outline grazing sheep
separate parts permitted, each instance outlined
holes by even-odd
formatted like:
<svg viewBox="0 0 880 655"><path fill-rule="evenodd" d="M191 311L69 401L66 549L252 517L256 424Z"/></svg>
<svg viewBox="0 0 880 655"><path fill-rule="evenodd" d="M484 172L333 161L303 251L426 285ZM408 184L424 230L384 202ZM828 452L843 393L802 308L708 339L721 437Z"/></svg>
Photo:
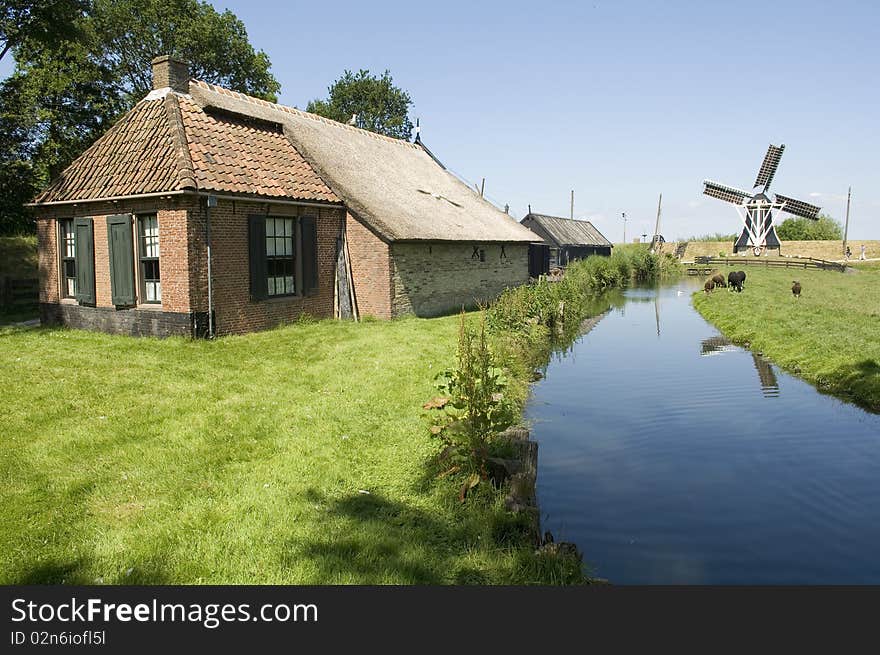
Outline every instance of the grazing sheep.
<svg viewBox="0 0 880 655"><path fill-rule="evenodd" d="M799 281L793 281L791 291L792 289L792 293L796 299L800 297L801 292L802 288Z"/></svg>
<svg viewBox="0 0 880 655"><path fill-rule="evenodd" d="M728 289L733 291L742 292L743 284L745 277L745 273L741 271L736 272L729 272L727 281L728 285Z"/></svg>
<svg viewBox="0 0 880 655"><path fill-rule="evenodd" d="M711 293L714 289L715 287L715 283L714 281L710 279L705 282L704 286L704 290L707 294Z"/></svg>
<svg viewBox="0 0 880 655"><path fill-rule="evenodd" d="M712 276L711 280L714 282L716 287L720 287L725 288L726 286L724 278L720 273L717 273Z"/></svg>

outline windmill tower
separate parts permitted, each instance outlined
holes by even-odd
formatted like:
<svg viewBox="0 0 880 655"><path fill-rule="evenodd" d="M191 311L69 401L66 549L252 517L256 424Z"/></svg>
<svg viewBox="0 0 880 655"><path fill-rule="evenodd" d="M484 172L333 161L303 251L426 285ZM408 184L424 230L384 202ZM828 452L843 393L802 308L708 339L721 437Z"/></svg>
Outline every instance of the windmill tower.
<svg viewBox="0 0 880 655"><path fill-rule="evenodd" d="M720 184L710 180L704 180L704 194L734 204L744 225L743 231L734 246L734 253L751 249L757 257L767 248L780 248L780 243L773 224L773 212L780 212L814 220L818 220L819 207L799 200L778 194L769 195L769 188L775 174L785 146L777 146L770 144L751 192ZM758 187L762 187L760 191L754 192Z"/></svg>

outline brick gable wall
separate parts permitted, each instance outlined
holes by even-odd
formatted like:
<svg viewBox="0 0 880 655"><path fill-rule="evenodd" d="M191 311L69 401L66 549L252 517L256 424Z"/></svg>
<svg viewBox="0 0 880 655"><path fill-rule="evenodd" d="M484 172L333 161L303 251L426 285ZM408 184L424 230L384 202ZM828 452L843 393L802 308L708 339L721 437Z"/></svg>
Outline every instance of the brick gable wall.
<svg viewBox="0 0 880 655"><path fill-rule="evenodd" d="M346 217L346 233L351 260L352 274L359 313L364 316L372 316L377 318L388 319L392 317L391 298L391 268L389 244L378 237L349 212Z"/></svg>
<svg viewBox="0 0 880 655"><path fill-rule="evenodd" d="M392 315L397 316L412 313L418 316L427 317L458 311L463 307L470 308L493 299L507 287L517 286L528 281L528 244L491 244L434 242L430 243L393 243L391 249L393 295L392 300ZM485 261L480 261L478 254L481 248L485 254ZM473 255L477 247L477 256Z"/></svg>

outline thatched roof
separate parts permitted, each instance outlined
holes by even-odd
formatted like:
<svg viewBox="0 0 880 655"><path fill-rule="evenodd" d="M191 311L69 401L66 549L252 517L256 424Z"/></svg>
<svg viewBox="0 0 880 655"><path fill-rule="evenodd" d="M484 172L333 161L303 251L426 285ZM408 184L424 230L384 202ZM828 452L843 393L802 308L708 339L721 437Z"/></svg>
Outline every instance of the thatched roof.
<svg viewBox="0 0 880 655"><path fill-rule="evenodd" d="M472 189L444 168L420 145L380 135L288 107L267 102L201 82L192 82L189 89L193 99L203 107L254 117L281 124L288 139L352 211L386 240L445 240L487 242L535 242L535 235L480 196Z"/></svg>
<svg viewBox="0 0 880 655"><path fill-rule="evenodd" d="M534 213L530 213L520 222L537 234L546 242L556 247L589 246L609 247L613 245L588 221L562 218Z"/></svg>
<svg viewBox="0 0 880 655"><path fill-rule="evenodd" d="M268 102L200 81L190 80L188 95L165 88L151 92L57 178L36 200L36 204L106 199L161 192L202 191L235 193L253 197L344 204L381 237L389 241L428 240L482 242L535 242L537 237L449 172L421 145L376 134L289 107Z"/></svg>

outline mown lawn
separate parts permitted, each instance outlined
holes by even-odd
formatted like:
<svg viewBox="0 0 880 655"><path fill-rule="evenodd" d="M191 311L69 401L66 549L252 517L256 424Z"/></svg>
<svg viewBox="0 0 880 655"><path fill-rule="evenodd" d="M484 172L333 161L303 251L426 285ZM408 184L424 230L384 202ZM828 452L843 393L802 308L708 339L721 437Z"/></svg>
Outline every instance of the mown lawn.
<svg viewBox="0 0 880 655"><path fill-rule="evenodd" d="M823 391L854 402L874 412L880 412L880 268L869 264L858 267L857 272L844 274L834 272L744 267L747 277L743 294L729 293L723 288L707 295L702 291L694 295L694 304L698 311L733 341L746 344L753 350L762 352L781 367L802 377ZM801 298L795 301L791 288L793 280L801 281L803 289ZM730 269L721 269L725 279Z"/></svg>
<svg viewBox="0 0 880 655"><path fill-rule="evenodd" d="M455 358L457 317L357 324L326 321L293 325L263 333L207 341L138 339L69 330L0 328L0 476L3 482L0 509L0 583L303 583L503 583L558 582L556 575L517 540L498 495L485 483L464 505L457 503L455 483L426 474L425 463L437 449L420 415L421 404L434 394L433 376Z"/></svg>

